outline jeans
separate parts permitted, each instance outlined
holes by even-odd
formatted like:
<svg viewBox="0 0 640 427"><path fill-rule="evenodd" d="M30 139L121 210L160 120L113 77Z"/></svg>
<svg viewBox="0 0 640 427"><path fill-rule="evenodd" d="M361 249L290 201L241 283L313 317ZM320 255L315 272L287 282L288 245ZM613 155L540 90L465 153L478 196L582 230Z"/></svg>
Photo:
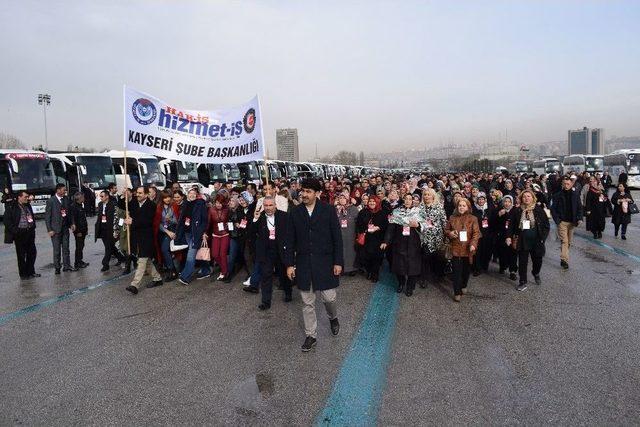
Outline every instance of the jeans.
<svg viewBox="0 0 640 427"><path fill-rule="evenodd" d="M207 275L205 274L210 274L211 270L209 263L197 261L195 258L198 250L198 248L193 247L193 242L190 234L186 234L185 238L189 246L187 253L184 267L180 275L180 279L186 282L188 282L196 270L199 270L200 274Z"/></svg>
<svg viewBox="0 0 640 427"><path fill-rule="evenodd" d="M234 273L236 261L240 261L242 256L243 250L242 244L238 239L234 238L230 238L229 249L229 253L227 261L228 267L228 275L232 276Z"/></svg>
<svg viewBox="0 0 640 427"><path fill-rule="evenodd" d="M627 226L629 224L614 224L615 230L615 236L618 236L618 233L621 225L621 232L622 236L626 236Z"/></svg>
<svg viewBox="0 0 640 427"><path fill-rule="evenodd" d="M254 288L258 288L260 283L262 274L261 269L261 263L255 261L253 271L250 277L250 286Z"/></svg>
<svg viewBox="0 0 640 427"><path fill-rule="evenodd" d="M170 271L175 269L172 254L170 250L170 244L171 240L168 235L164 234L161 238L161 251L163 259L163 263L166 269L170 270Z"/></svg>

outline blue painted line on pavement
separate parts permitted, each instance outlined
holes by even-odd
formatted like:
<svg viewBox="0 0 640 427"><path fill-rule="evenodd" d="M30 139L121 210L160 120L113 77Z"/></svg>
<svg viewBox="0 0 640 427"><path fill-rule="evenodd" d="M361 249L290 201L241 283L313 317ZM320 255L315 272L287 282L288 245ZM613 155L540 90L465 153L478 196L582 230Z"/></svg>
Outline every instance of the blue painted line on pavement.
<svg viewBox="0 0 640 427"><path fill-rule="evenodd" d="M0 316L0 326L12 320L43 309L50 306L63 301L68 300L74 297L113 283L124 277L128 276L133 273L123 274L99 282L88 286L70 291L58 296L24 308Z"/></svg>
<svg viewBox="0 0 640 427"><path fill-rule="evenodd" d="M619 248L610 245L585 234L574 232L574 234L586 240L598 245L611 251L617 254L622 255L631 259L639 263L640 263L640 256L631 253Z"/></svg>
<svg viewBox="0 0 640 427"><path fill-rule="evenodd" d="M392 342L399 302L394 277L386 268L380 280L376 285L363 319L339 372L331 393L326 402L325 406L316 419L316 426L365 426L376 425L383 392L386 385L387 368L390 360Z"/></svg>

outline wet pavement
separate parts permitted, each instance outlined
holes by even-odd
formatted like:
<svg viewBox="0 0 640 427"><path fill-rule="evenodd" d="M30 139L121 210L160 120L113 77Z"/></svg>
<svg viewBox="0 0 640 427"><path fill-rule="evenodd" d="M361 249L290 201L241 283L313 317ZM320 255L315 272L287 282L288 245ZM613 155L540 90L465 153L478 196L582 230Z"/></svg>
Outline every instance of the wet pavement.
<svg viewBox="0 0 640 427"><path fill-rule="evenodd" d="M389 348L380 349L382 337L370 332L381 325L380 290L360 277L344 279L339 290L341 334L334 338L319 306L319 341L315 350L305 355L299 349L304 339L298 294L289 305L281 301L278 291L270 312L258 312L259 297L241 291L240 277L231 284L203 280L184 288L174 282L130 296L124 289L130 278L118 278L119 269L99 273L102 245L89 236L84 259L92 264L80 272L53 275L50 244L40 220L37 236L39 256L35 267L44 277L30 281L19 281L13 246L0 245L0 425L141 424L273 425L358 424L358 419L381 425L542 424L637 424L640 420L640 361L638 357L640 305L640 226L631 224L626 242L615 238L610 223L601 242L593 242L582 228L571 252L571 269L563 272L559 265L559 243L551 233L542 272L543 286L530 283L528 290L518 293L507 277L498 275L493 263L489 274L471 279L470 292L459 305L452 302L449 282L416 291L412 298L400 296L390 324ZM367 404L370 418L357 417L361 401ZM366 375L380 371L380 380L359 382ZM345 410L339 418L333 408L346 400Z"/></svg>

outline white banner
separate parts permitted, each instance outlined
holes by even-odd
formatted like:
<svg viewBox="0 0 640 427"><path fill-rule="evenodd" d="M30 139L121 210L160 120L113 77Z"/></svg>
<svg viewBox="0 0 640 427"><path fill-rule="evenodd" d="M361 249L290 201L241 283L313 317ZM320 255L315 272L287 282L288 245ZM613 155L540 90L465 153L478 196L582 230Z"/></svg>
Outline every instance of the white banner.
<svg viewBox="0 0 640 427"><path fill-rule="evenodd" d="M154 97L124 86L124 128L125 148L175 160L197 163L238 163L263 159L264 142L258 96L238 107L221 110L204 111L188 110L160 100Z"/></svg>

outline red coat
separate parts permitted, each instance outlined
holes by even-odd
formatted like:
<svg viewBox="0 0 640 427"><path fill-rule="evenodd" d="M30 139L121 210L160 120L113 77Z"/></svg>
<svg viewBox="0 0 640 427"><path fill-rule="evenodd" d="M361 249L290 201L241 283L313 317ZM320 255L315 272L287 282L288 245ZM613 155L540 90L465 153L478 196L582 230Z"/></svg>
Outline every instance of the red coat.
<svg viewBox="0 0 640 427"><path fill-rule="evenodd" d="M214 207L209 208L209 214L208 218L209 226L208 234L211 235L221 236L228 235L229 233L227 224L229 220L229 211L227 207L223 207L223 208L219 210ZM218 228L218 223L222 223L224 228L221 232Z"/></svg>

